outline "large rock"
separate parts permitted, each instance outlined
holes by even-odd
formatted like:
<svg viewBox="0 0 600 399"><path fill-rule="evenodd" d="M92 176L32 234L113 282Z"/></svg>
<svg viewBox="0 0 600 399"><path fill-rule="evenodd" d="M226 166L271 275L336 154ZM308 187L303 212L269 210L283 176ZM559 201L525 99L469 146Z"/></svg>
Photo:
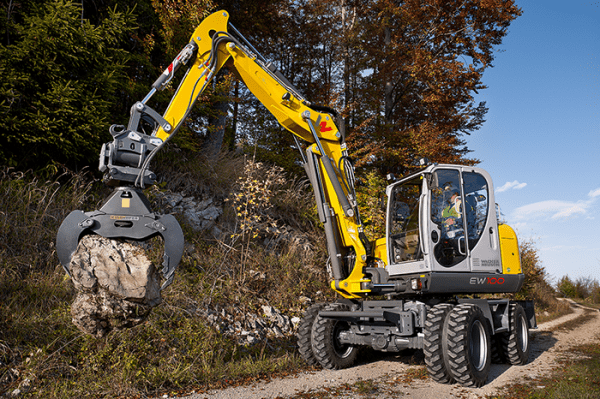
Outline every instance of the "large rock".
<svg viewBox="0 0 600 399"><path fill-rule="evenodd" d="M161 302L159 272L149 259L143 249L128 243L95 235L87 235L79 242L78 247L71 260L70 268L71 276L77 291L77 295L71 309L73 323L82 331L98 337L102 336L114 329L121 329L135 326L146 320L152 308Z"/></svg>

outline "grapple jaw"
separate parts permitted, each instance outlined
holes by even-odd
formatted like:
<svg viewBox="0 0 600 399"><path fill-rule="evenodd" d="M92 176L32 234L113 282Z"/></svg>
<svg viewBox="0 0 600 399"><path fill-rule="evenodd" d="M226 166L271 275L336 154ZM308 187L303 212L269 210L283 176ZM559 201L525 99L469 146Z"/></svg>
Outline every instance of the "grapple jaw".
<svg viewBox="0 0 600 399"><path fill-rule="evenodd" d="M162 236L164 243L164 251L162 275L165 280L160 290L171 284L174 274L183 254L184 240L182 229L173 215L158 215L151 212L149 202L139 189L128 187L117 187L99 211L87 212L76 210L71 212L62 223L57 234L57 253L60 263L70 276L70 264L72 255L76 250L80 239L87 234L96 234L108 238L119 238L144 241L158 235Z"/></svg>

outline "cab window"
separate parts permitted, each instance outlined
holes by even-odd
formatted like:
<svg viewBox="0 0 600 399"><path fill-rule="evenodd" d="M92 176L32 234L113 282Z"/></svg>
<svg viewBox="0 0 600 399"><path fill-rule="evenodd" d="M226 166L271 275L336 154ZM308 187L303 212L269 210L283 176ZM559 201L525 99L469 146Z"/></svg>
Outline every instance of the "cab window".
<svg viewBox="0 0 600 399"><path fill-rule="evenodd" d="M390 201L390 211L388 217L390 252L390 259L395 263L418 260L423 260L423 254L420 249L419 232L419 221L420 199L423 183L422 176L418 176L410 180L395 186L392 190Z"/></svg>
<svg viewBox="0 0 600 399"><path fill-rule="evenodd" d="M463 173L465 198L465 211L467 223L469 249L473 249L479 240L483 233L488 216L489 209L488 196L489 196L487 182L485 178L478 173L472 172Z"/></svg>

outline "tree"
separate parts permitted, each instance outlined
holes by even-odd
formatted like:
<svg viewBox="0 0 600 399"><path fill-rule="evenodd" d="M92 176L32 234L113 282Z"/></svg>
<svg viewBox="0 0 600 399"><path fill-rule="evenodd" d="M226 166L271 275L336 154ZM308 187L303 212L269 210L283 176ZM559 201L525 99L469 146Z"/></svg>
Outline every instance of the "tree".
<svg viewBox="0 0 600 399"><path fill-rule="evenodd" d="M281 1L269 8L270 24L251 27L247 30L240 29L263 55L275 64L280 72L297 88L299 92L314 104L331 105L335 102L337 80L340 75L336 58L335 24L333 20L332 10L326 7L328 3L312 0L291 1ZM279 164L288 170L301 171L296 162L298 157L295 141L292 134L282 128L268 111L247 91L241 89L237 125L238 135L250 151L256 151L257 157L262 160Z"/></svg>
<svg viewBox="0 0 600 399"><path fill-rule="evenodd" d="M190 34L206 14L222 7L230 12L232 22L311 102L341 109L351 155L359 166L402 175L414 167L421 156L436 162L473 163L463 137L479 129L487 111L484 103L475 104L474 92L483 88L482 73L492 65L494 48L499 45L511 21L521 13L511 0L464 0L458 3L439 0L313 0L260 2L255 0L84 0L79 4L56 0L32 1L22 0L18 3L9 2L0 18L2 37L0 72L4 77L0 92L1 132L0 162L22 167L52 161L74 165L94 163L100 143L110 139L106 130L111 123L125 123L130 106L148 92L149 85L189 39ZM219 148L225 131L234 132L237 141L255 148L260 158L295 168L295 141L242 86L230 80L224 72L215 88L207 90L185 125L213 149ZM160 112L167 105L173 90L156 94L148 104ZM132 7L132 12L116 12L113 5ZM131 28L134 11L140 28ZM227 99L233 86L236 100ZM224 116L234 116L227 123Z"/></svg>
<svg viewBox="0 0 600 399"><path fill-rule="evenodd" d="M560 280L557 285L557 289L564 297L571 298L575 298L577 295L576 287L572 280L567 276L569 275L564 275Z"/></svg>
<svg viewBox="0 0 600 399"><path fill-rule="evenodd" d="M311 102L332 106L342 110L350 151L358 166L378 170L382 175L391 171L401 175L416 167L419 158L425 157L434 162L474 164L479 161L469 158L464 136L476 131L483 123L487 109L484 103L475 103L474 94L485 87L482 80L484 71L492 65L495 49L501 42L510 24L522 11L511 1L489 0L464 0L458 3L438 0L381 0L375 1L353 0L302 0L280 4L277 15L273 16L276 27L267 32L267 37L258 40L265 56L274 62L282 72ZM258 136L258 148L271 157L276 153L291 152L294 145L290 135L277 126L267 115L238 124L253 145ZM252 114L260 112L260 106L251 103ZM257 128L256 119L267 123ZM275 148L275 144L287 149Z"/></svg>
<svg viewBox="0 0 600 399"><path fill-rule="evenodd" d="M40 3L23 3L19 16L11 15L1 22L7 33L4 43L0 47L0 74L2 78L0 95L0 163L19 168L40 168L52 162L67 164L73 167L96 160L101 143L110 139L107 126L116 120L111 116L111 107L118 89L126 80L123 70L127 59L127 53L119 47L119 43L134 26L131 13L110 10L107 17L98 25L91 24L89 20L82 18L80 5L65 0L56 0Z"/></svg>
<svg viewBox="0 0 600 399"><path fill-rule="evenodd" d="M511 21L522 13L512 1L488 0L464 0L460 2L409 0L400 1L380 0L373 2L361 2L359 21L361 46L365 59L356 79L359 85L353 88L354 102L360 104L360 108L353 110L349 128L352 132L350 143L352 152L360 164L375 167L384 172L403 173L414 166L418 158L425 157L432 161L473 164L478 161L464 157L469 153L462 136L478 129L484 121L486 110L485 103L475 104L473 93L486 87L482 83L483 72L492 65L494 47L500 44Z"/></svg>

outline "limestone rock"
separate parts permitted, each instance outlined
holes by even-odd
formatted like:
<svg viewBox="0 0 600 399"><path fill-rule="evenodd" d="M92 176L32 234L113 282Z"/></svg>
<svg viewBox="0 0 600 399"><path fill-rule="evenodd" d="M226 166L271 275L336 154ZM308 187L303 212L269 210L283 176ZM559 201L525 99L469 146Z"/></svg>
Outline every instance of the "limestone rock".
<svg viewBox="0 0 600 399"><path fill-rule="evenodd" d="M223 207L214 204L212 197L202 200L197 200L192 196L187 197L179 193L157 193L159 200L164 206L164 211L174 214L181 214L192 229L199 232L212 230L215 236L219 236L222 232L216 226L216 221L223 213Z"/></svg>
<svg viewBox="0 0 600 399"><path fill-rule="evenodd" d="M132 327L141 323L148 317L152 308L161 302L159 272L146 255L143 249L122 241L109 239L95 235L86 235L79 243L78 247L71 260L70 269L73 282L77 291L77 295L71 309L73 323L82 331L98 337L102 336L114 329L120 329Z"/></svg>

